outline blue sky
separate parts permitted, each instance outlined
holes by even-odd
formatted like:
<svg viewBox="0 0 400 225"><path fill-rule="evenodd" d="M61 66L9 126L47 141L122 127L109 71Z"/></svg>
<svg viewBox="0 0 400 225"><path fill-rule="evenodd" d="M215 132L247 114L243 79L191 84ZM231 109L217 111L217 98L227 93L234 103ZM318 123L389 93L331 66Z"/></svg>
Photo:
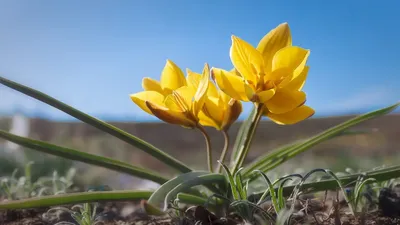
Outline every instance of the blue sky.
<svg viewBox="0 0 400 225"><path fill-rule="evenodd" d="M188 68L200 72L206 61L212 66L229 69L232 65L229 58L230 36L234 34L255 45L271 29L283 22L288 22L291 28L294 44L312 50L308 63L310 67L309 77L305 89L308 97L307 104L315 108L317 116L337 115L349 112L362 112L395 103L400 100L400 56L400 24L399 1L389 0L384 3L377 1L295 1L240 1L218 0L192 1L182 0L170 1L78 0L61 1L47 0L1 0L0 5L0 75L40 90L85 112L105 118L144 120L152 119L130 101L129 94L141 91L141 78L146 76L158 79L167 58L171 59L183 69ZM0 91L0 112L11 112L18 108L32 114L42 113L53 119L69 119L65 114L44 104L1 86Z"/></svg>

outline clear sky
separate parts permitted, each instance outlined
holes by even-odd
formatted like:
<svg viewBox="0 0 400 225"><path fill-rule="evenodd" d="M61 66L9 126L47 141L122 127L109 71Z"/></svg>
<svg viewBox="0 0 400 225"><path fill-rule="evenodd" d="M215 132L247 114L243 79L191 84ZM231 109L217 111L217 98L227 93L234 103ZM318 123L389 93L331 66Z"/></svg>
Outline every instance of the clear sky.
<svg viewBox="0 0 400 225"><path fill-rule="evenodd" d="M376 1L350 0L336 1L269 1L265 0L255 1L211 0L197 1L183 0L159 1L117 0L70 0L66 1L42 0L0 0L0 75L43 91L85 112L105 118L128 119L152 119L145 113L140 111L130 100L129 94L141 91L141 77L148 76L158 80L166 59L171 59L183 69L188 68L200 72L206 61L212 66L229 69L232 65L229 58L230 36L234 34L255 45L271 29L283 22L288 22L291 28L294 44L312 50L308 63L310 70L305 90L307 94L307 104L316 109L316 116L336 115L348 112L361 112L395 103L400 100L400 53L400 0ZM30 113L43 113L53 119L69 119L64 113L1 86L0 91L0 112L7 113L18 108Z"/></svg>

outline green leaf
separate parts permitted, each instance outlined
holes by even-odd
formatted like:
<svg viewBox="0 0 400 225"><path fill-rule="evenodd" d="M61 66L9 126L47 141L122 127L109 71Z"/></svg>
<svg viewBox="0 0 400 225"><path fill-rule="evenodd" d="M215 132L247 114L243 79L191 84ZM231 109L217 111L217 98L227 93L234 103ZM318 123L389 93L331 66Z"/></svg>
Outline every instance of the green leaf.
<svg viewBox="0 0 400 225"><path fill-rule="evenodd" d="M238 190L235 182L234 178L229 169L226 165L219 161L217 162L221 164L224 169L230 185L232 194L234 200L238 200L242 199L240 197L239 191L241 190Z"/></svg>
<svg viewBox="0 0 400 225"><path fill-rule="evenodd" d="M240 147L241 145L242 147L245 138L245 134L249 132L248 131L250 128L251 121L254 116L255 116L256 112L256 109L253 105L253 108L249 115L247 119L243 121L238 131L233 148L231 156L231 164L230 166L232 167L234 162L237 161L239 153Z"/></svg>
<svg viewBox="0 0 400 225"><path fill-rule="evenodd" d="M178 193L183 192L190 189L191 188L198 185L204 185L204 186L212 184L218 184L225 185L227 181L224 175L220 174L208 174L204 175L199 176L186 181L178 185L174 188L165 196L164 203L164 211L168 209L168 204Z"/></svg>
<svg viewBox="0 0 400 225"><path fill-rule="evenodd" d="M22 200L10 201L6 201L0 202L0 209L21 209L43 207L47 207L61 205L83 203L89 202L110 201L123 201L130 200L128 201L137 200L148 199L152 193L151 191L106 191L102 192L89 192L79 193L65 194L50 196L31 198Z"/></svg>
<svg viewBox="0 0 400 225"><path fill-rule="evenodd" d="M14 82L3 77L0 77L0 83L4 85L20 92L54 107L76 118L101 130L123 141L140 149L149 154L173 168L184 173L192 171L190 168L178 160L147 142L116 127L103 121L82 112L52 97L41 92L18 83Z"/></svg>
<svg viewBox="0 0 400 225"><path fill-rule="evenodd" d="M166 182L162 185L156 190L154 192L150 197L148 201L148 203L154 205L158 205L164 202L165 196L173 189L180 184L184 182L193 178L199 177L201 175L209 174L209 172L201 171L193 171L195 172L191 172L183 174L182 174Z"/></svg>
<svg viewBox="0 0 400 225"><path fill-rule="evenodd" d="M231 172L234 173L242 166L248 154L253 138L254 135L262 116L263 110L264 108L262 104L261 104L256 107L255 108L256 113L250 115L252 116L249 120L243 133L243 140L239 146L238 147L238 153L234 163L233 163L232 167ZM248 125L248 130L247 128Z"/></svg>
<svg viewBox="0 0 400 225"><path fill-rule="evenodd" d="M301 142L296 142L292 144L279 148L261 157L256 161L245 167L245 169L243 173L245 177L251 176L251 172L257 169L267 172L272 169L278 166L284 162L292 158L318 144L331 138L341 135L353 134L357 134L357 132L346 132L346 130L351 127L366 121L389 113L399 106L400 102L391 106L374 111L357 117L349 120L327 130L305 141Z"/></svg>
<svg viewBox="0 0 400 225"><path fill-rule="evenodd" d="M400 165L394 166L370 171L366 172L349 175L338 177L341 182L342 186L350 187L355 186L357 180L359 176L363 175L365 179L373 178L377 182L387 181L391 179L400 177ZM336 179L328 179L327 180L305 183L301 186L303 193L312 192L316 192L328 190L335 190L340 187ZM283 196L289 196L297 185L292 185L290 186L285 186L283 189ZM263 192L258 192L260 193L255 193L248 198L250 199L258 199L262 196Z"/></svg>
<svg viewBox="0 0 400 225"><path fill-rule="evenodd" d="M62 147L48 143L15 135L2 130L0 130L0 137L23 146L31 149L49 154L54 155L73 160L78 161L84 162L89 164L99 166L110 169L116 171L125 173L162 184L169 180L153 172L137 167L131 165L127 163L105 157L99 156L84 152L68 148Z"/></svg>
<svg viewBox="0 0 400 225"><path fill-rule="evenodd" d="M179 193L178 195L177 193L177 198L179 201L179 202L188 204L197 205L206 205L207 203L207 208L215 208L215 202L210 200L207 198L197 196L184 193Z"/></svg>

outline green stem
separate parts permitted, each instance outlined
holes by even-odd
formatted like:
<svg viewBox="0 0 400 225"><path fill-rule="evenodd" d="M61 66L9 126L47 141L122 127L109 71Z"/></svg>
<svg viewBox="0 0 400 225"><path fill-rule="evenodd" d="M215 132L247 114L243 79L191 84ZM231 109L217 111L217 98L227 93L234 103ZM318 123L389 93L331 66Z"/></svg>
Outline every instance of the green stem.
<svg viewBox="0 0 400 225"><path fill-rule="evenodd" d="M224 145L223 150L221 154L219 162L220 160L221 164L222 162L223 164L226 157L227 151L228 153L229 143L229 136L226 130L223 130L221 131L224 137ZM217 173L221 173L222 168L220 163L219 165L218 163L216 171Z"/></svg>
<svg viewBox="0 0 400 225"><path fill-rule="evenodd" d="M213 172L212 157L211 146L210 142L210 138L206 131L205 130L201 125L198 125L197 127L201 132L203 135L205 139L206 144L207 158L208 168L211 173Z"/></svg>
<svg viewBox="0 0 400 225"><path fill-rule="evenodd" d="M234 173L242 166L247 155L254 135L262 116L263 110L263 104L257 104L259 105L255 105L256 110L256 114L255 114L250 122L251 123L248 130L247 129L247 134L245 135L245 139L243 143L240 147L237 159L233 166L232 173Z"/></svg>

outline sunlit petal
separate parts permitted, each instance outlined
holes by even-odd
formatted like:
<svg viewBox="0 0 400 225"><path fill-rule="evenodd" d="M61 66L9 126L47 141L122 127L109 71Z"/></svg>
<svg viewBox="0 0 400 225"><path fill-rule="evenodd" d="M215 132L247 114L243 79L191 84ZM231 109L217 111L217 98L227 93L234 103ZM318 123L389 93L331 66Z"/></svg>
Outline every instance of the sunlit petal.
<svg viewBox="0 0 400 225"><path fill-rule="evenodd" d="M199 123L203 126L213 127L218 130L221 130L221 126L214 120L206 115L203 111L200 111L198 115L199 119Z"/></svg>
<svg viewBox="0 0 400 225"><path fill-rule="evenodd" d="M163 90L159 81L153 79L148 77L146 77L142 79L142 87L144 90L145 91L155 91L160 93L163 94Z"/></svg>
<svg viewBox="0 0 400 225"><path fill-rule="evenodd" d="M193 106L192 108L193 114L197 116L197 115L202 108L203 108L204 102L207 96L206 95L206 94L208 90L210 80L210 76L209 72L210 70L208 64L205 64L201 81L200 82L196 92L194 96Z"/></svg>
<svg viewBox="0 0 400 225"><path fill-rule="evenodd" d="M177 89L182 86L186 85L186 80L184 74L180 68L173 62L171 60L167 60L167 62L162 72L161 79L160 83L161 83L162 88L167 90L168 91L176 90Z"/></svg>
<svg viewBox="0 0 400 225"><path fill-rule="evenodd" d="M268 73L271 71L272 67L272 61L273 57L277 51L287 46L291 46L292 44L292 40L291 36L290 29L287 23L282 23L272 30L266 35L262 38L257 47L257 49L262 55L264 59L265 67L265 72Z"/></svg>
<svg viewBox="0 0 400 225"><path fill-rule="evenodd" d="M278 51L275 55L273 59L272 66L272 70L274 70L282 68L289 68L294 74L296 77L303 70L308 58L310 51L296 46L290 46L282 49Z"/></svg>
<svg viewBox="0 0 400 225"><path fill-rule="evenodd" d="M186 76L187 85L192 88L196 90L197 90L198 87L202 76L201 75L201 74L194 72L189 69L187 69L187 78Z"/></svg>
<svg viewBox="0 0 400 225"><path fill-rule="evenodd" d="M150 102L146 102L146 105L155 116L161 120L168 123L180 125L185 127L192 128L196 126L197 122L197 121L192 120L187 117L185 112L177 112L170 109L162 105L154 104Z"/></svg>
<svg viewBox="0 0 400 225"><path fill-rule="evenodd" d="M263 58L259 51L251 45L245 41L235 36L232 36L232 45L230 49L230 54L231 60L234 66L244 79L251 83L255 85L257 84L258 76L263 74L263 69L264 65Z"/></svg>
<svg viewBox="0 0 400 225"><path fill-rule="evenodd" d="M265 102L266 107L269 112L276 114L282 114L290 111L298 107L303 104L306 100L306 95L305 93L301 91L285 90L279 89L275 94L269 101Z"/></svg>
<svg viewBox="0 0 400 225"><path fill-rule="evenodd" d="M183 111L189 112L191 110L194 94L195 96L195 90L187 86L183 86L173 91L172 95L179 106L182 110Z"/></svg>
<svg viewBox="0 0 400 225"><path fill-rule="evenodd" d="M238 118L242 112L242 104L240 101L233 99L232 98L228 105L227 109L224 114L224 118L222 124L222 129L229 129L229 128Z"/></svg>
<svg viewBox="0 0 400 225"><path fill-rule="evenodd" d="M305 105L303 105L293 110L283 114L278 114L268 113L264 114L267 116L273 121L278 124L284 125L288 125L297 123L306 119L314 115L315 111L311 108Z"/></svg>
<svg viewBox="0 0 400 225"><path fill-rule="evenodd" d="M269 89L271 90L262 91L258 93L257 93L259 100L259 102L264 103L268 101L272 98L273 98L273 97L275 93L275 89Z"/></svg>
<svg viewBox="0 0 400 225"><path fill-rule="evenodd" d="M141 92L133 94L130 95L131 100L143 110L148 113L151 114L152 114L150 110L146 105L146 101L150 101L156 103L161 103L164 101L164 97L161 93L154 91L144 91L142 92Z"/></svg>
<svg viewBox="0 0 400 225"><path fill-rule="evenodd" d="M245 87L246 85L243 79L240 77L230 73L227 71L221 69L213 68L212 71L213 76L219 88L228 95L233 98L239 100L245 101L249 101L246 95Z"/></svg>
<svg viewBox="0 0 400 225"><path fill-rule="evenodd" d="M204 114L211 118L215 121L219 121L221 123L223 119L225 107L222 105L222 101L220 98L216 98L210 97L205 100L205 103L202 111L203 111Z"/></svg>
<svg viewBox="0 0 400 225"><path fill-rule="evenodd" d="M293 77L293 78L285 87L285 88L293 90L298 90L300 91L303 87L306 81L309 69L309 67L307 66L305 66L302 72L297 75L299 76Z"/></svg>

